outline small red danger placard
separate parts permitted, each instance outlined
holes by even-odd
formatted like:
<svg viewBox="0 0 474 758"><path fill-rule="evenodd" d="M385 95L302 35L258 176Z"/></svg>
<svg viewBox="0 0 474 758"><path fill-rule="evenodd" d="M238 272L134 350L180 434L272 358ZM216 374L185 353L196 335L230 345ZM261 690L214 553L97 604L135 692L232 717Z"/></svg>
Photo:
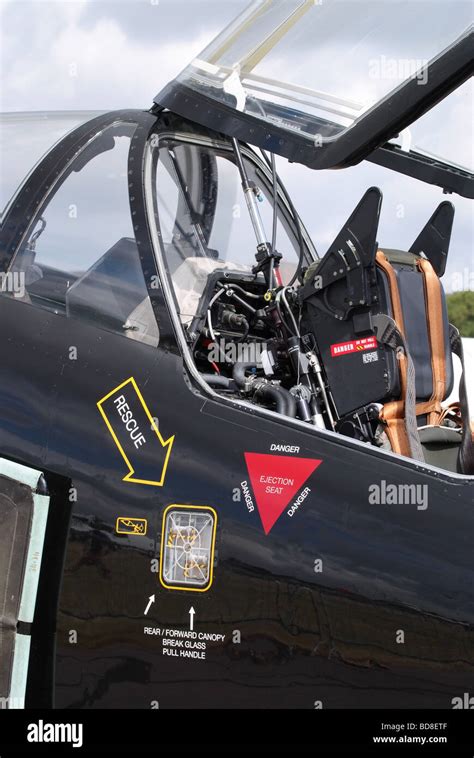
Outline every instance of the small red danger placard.
<svg viewBox="0 0 474 758"><path fill-rule="evenodd" d="M245 452L245 458L257 506L265 533L268 534L282 513L310 476L322 463L322 459L310 459Z"/></svg>
<svg viewBox="0 0 474 758"><path fill-rule="evenodd" d="M331 356L336 357L347 354L356 352L360 352L371 349L372 350L377 348L377 340L375 336L369 337L331 345Z"/></svg>

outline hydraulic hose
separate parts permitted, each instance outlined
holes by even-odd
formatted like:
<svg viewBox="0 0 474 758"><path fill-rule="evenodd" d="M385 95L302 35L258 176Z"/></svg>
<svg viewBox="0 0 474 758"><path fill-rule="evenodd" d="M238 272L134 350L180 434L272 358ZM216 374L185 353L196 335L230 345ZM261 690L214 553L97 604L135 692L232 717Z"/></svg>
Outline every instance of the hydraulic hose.
<svg viewBox="0 0 474 758"><path fill-rule="evenodd" d="M274 402L276 405L276 412L282 415L292 417L296 417L296 403L295 399L291 393L285 389L260 379L255 379L249 383L245 375L246 370L250 368L255 368L255 363L249 362L239 362L234 364L233 373L233 379L238 388L246 392L255 392L255 396Z"/></svg>
<svg viewBox="0 0 474 758"><path fill-rule="evenodd" d="M233 378L236 384L239 389L244 390L246 383L246 378L245 374L246 370L251 368L255 368L255 362L238 362L234 364L233 371Z"/></svg>
<svg viewBox="0 0 474 758"><path fill-rule="evenodd" d="M294 397L286 389L267 383L258 383L255 395L271 401L275 402L276 406L276 413L294 418L296 417L296 402Z"/></svg>
<svg viewBox="0 0 474 758"><path fill-rule="evenodd" d="M227 389L231 389L233 385L233 381L228 377L216 374L201 374L202 379L211 386L219 387Z"/></svg>

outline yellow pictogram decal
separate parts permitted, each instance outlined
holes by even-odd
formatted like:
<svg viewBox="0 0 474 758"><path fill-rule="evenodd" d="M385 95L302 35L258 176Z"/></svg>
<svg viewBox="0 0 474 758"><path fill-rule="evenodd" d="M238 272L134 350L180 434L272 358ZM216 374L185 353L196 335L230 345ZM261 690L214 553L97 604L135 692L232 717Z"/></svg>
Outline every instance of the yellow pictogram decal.
<svg viewBox="0 0 474 758"><path fill-rule="evenodd" d="M141 518L122 517L118 517L116 521L116 532L120 534L141 535L146 535L147 531L147 519Z"/></svg>
<svg viewBox="0 0 474 758"><path fill-rule="evenodd" d="M130 377L98 401L97 406L110 433L129 470L127 475L123 477L123 481L156 486L163 486L174 440L174 435L168 439L164 440L150 412L134 378ZM150 461L155 461L160 475L155 478L149 478ZM153 452L150 456L150 447Z"/></svg>

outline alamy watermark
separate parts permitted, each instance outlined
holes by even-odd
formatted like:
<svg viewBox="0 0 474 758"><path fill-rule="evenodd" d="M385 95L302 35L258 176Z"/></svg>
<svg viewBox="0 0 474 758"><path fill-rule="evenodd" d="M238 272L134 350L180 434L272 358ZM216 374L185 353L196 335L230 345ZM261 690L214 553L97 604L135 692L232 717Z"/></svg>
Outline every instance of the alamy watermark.
<svg viewBox="0 0 474 758"><path fill-rule="evenodd" d="M412 505L417 507L417 510L426 510L428 507L428 484L390 484L385 480L381 480L380 483L371 484L368 489L369 495L369 504L384 505Z"/></svg>
<svg viewBox="0 0 474 758"><path fill-rule="evenodd" d="M25 709L25 698L21 697L0 697L0 710L15 709Z"/></svg>
<svg viewBox="0 0 474 758"><path fill-rule="evenodd" d="M223 338L209 344L208 349L208 359L210 363L217 363L228 362L233 364L239 362L251 363L258 365L262 365L262 355L266 349L265 343L241 342L242 343L227 342Z"/></svg>
<svg viewBox="0 0 474 758"><path fill-rule="evenodd" d="M5 293L9 293L18 298L24 298L26 289L25 284L25 272L19 271L11 271L6 273L0 273L0 292Z"/></svg>
<svg viewBox="0 0 474 758"><path fill-rule="evenodd" d="M382 55L377 58L373 58L369 60L369 78L374 79L382 79L403 81L410 78L415 79L419 85L425 85L428 80L428 59L392 58Z"/></svg>
<svg viewBox="0 0 474 758"><path fill-rule="evenodd" d="M45 722L42 718L37 722L29 723L27 729L27 741L31 743L70 743L74 749L83 747L83 723L51 723Z"/></svg>
<svg viewBox="0 0 474 758"><path fill-rule="evenodd" d="M452 708L455 709L474 709L474 696L471 696L469 692L464 692L462 696L455 697L451 700Z"/></svg>
<svg viewBox="0 0 474 758"><path fill-rule="evenodd" d="M448 292L453 293L464 291L474 292L474 270L467 267L467 266L462 269L452 272L449 281Z"/></svg>

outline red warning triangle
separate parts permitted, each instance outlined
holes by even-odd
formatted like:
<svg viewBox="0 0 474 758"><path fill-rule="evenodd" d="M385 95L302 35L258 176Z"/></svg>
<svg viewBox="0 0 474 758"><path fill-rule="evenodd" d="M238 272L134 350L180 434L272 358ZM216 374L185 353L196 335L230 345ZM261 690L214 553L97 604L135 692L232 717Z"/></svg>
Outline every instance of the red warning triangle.
<svg viewBox="0 0 474 758"><path fill-rule="evenodd" d="M253 453L245 453L245 458L253 491L265 533L268 534L283 511L313 472L318 468L322 461L317 459L298 458L287 456Z"/></svg>

